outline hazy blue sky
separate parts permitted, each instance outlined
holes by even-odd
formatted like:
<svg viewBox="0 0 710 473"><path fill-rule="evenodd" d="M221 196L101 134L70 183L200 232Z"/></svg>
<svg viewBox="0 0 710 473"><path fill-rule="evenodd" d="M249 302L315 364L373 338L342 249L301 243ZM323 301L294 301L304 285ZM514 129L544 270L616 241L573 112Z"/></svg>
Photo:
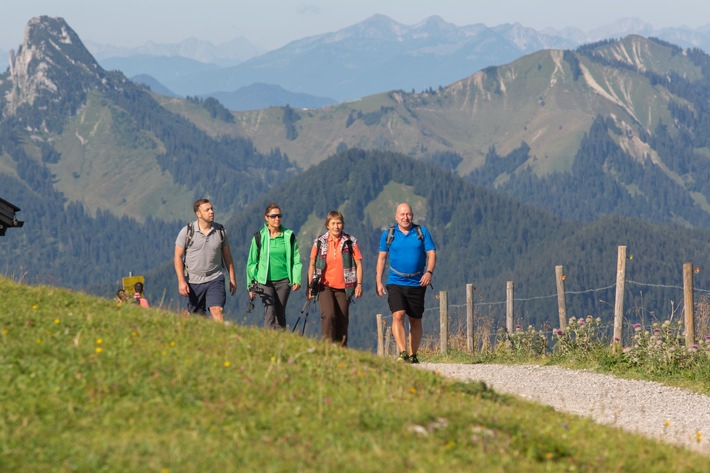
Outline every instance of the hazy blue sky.
<svg viewBox="0 0 710 473"><path fill-rule="evenodd" d="M413 25L434 14L458 26L482 23L491 26L517 22L536 29L574 27L587 31L626 17L637 17L657 28L683 25L694 27L710 24L710 2L703 0L654 1L650 0L598 0L581 2L570 0L427 0L203 0L197 1L175 0L13 0L12 6L4 5L0 14L0 49L16 48L23 40L24 27L30 18L41 15L64 18L83 40L122 46L137 46L149 41L160 43L173 43L192 37L218 44L241 36L258 46L268 49L279 47L292 40L338 30L361 21L379 12L403 24Z"/></svg>

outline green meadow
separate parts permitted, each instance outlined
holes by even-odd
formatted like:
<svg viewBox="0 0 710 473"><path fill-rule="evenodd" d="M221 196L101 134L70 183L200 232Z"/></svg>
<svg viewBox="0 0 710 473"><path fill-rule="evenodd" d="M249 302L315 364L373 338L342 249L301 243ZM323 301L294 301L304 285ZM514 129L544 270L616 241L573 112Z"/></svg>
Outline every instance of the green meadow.
<svg viewBox="0 0 710 473"><path fill-rule="evenodd" d="M696 453L648 439L495 392L480 383L453 382L431 372L396 363L393 359L336 346L288 332L273 332L254 327L218 324L206 319L129 305L49 286L30 286L0 277L3 300L0 318L0 472L399 472L470 471L501 472L707 472L707 459Z"/></svg>

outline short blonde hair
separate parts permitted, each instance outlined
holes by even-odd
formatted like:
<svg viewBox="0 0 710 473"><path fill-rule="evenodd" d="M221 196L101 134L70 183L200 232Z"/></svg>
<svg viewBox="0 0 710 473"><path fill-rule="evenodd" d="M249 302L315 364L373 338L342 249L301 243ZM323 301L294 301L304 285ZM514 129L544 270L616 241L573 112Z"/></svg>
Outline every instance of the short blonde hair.
<svg viewBox="0 0 710 473"><path fill-rule="evenodd" d="M341 221L344 228L345 224L345 223L343 215L341 212L335 210L328 212L325 222L325 228L328 229L329 224L332 220L336 220L337 219Z"/></svg>

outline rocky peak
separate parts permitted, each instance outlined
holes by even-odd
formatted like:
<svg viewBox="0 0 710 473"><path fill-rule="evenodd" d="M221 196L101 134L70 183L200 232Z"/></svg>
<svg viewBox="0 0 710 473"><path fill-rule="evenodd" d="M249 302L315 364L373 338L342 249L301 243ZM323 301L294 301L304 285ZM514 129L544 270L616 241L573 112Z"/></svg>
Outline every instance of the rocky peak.
<svg viewBox="0 0 710 473"><path fill-rule="evenodd" d="M12 50L10 54L9 75L2 79L9 82L0 89L6 91L3 98L5 103L3 116L14 115L24 106L40 107L43 113L51 112L55 108L70 103L73 110L84 99L87 88L104 86L106 82L106 73L99 65L64 19L43 16L30 19L25 29L23 43L15 54Z"/></svg>

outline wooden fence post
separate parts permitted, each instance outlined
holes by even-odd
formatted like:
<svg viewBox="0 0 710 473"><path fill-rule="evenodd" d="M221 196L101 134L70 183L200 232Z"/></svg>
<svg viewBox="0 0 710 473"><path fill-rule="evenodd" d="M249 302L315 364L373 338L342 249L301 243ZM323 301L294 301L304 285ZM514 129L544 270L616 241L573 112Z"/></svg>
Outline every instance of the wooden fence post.
<svg viewBox="0 0 710 473"><path fill-rule="evenodd" d="M685 330L685 343L687 348L692 347L695 342L694 309L694 298L693 275L693 265L689 262L683 263L683 278L684 300Z"/></svg>
<svg viewBox="0 0 710 473"><path fill-rule="evenodd" d="M440 351L442 354L446 354L448 350L448 302L447 291L439 291L440 311Z"/></svg>
<svg viewBox="0 0 710 473"><path fill-rule="evenodd" d="M626 254L627 246L619 246L618 249L617 268L616 287L616 293L614 309L614 324L612 346L618 348L622 347L622 332L623 324L624 302L625 280Z"/></svg>
<svg viewBox="0 0 710 473"><path fill-rule="evenodd" d="M383 326L383 318L382 314L376 314L377 328L377 355L382 357L385 353L384 351Z"/></svg>
<svg viewBox="0 0 710 473"><path fill-rule="evenodd" d="M391 331L391 326L388 326L385 331L384 351L384 355L389 357L390 352L391 340L392 336Z"/></svg>
<svg viewBox="0 0 710 473"><path fill-rule="evenodd" d="M563 270L563 266L557 265L555 268L556 275L557 297L558 306L559 326L560 329L565 330L567 325L566 304L565 286L564 281L565 279Z"/></svg>
<svg viewBox="0 0 710 473"><path fill-rule="evenodd" d="M514 329L513 319L514 309L514 285L513 281L507 281L506 292L506 329L509 336L513 333ZM506 343L509 347L510 343L509 338Z"/></svg>
<svg viewBox="0 0 710 473"><path fill-rule="evenodd" d="M474 323L474 289L473 284L466 284L466 311L467 333L467 349L469 353L475 353L474 342L475 338Z"/></svg>

